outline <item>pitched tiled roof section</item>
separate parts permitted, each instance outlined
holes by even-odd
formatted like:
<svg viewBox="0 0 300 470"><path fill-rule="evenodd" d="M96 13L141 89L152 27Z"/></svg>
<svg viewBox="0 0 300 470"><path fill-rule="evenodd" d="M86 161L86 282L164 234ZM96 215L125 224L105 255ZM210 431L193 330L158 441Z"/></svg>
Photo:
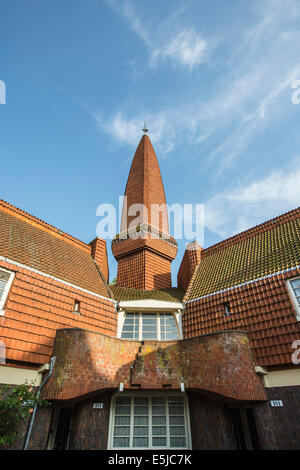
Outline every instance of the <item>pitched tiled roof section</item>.
<svg viewBox="0 0 300 470"><path fill-rule="evenodd" d="M109 292L91 255L91 247L77 239L63 232L33 216L9 204L4 201L0 200L0 255L11 260L85 289L108 298L110 297Z"/></svg>
<svg viewBox="0 0 300 470"><path fill-rule="evenodd" d="M184 301L191 300L241 284L245 282L269 275L300 264L300 207L221 242L202 251L200 263L187 291Z"/></svg>
<svg viewBox="0 0 300 470"><path fill-rule="evenodd" d="M148 213L143 213L143 217L140 223L147 223L160 230L166 233L169 232L165 193L160 170L156 155L148 135L143 135L138 146L133 159L129 174L125 191L125 195L127 198L127 206L123 205L121 224L121 232L126 231L132 221L136 219L138 214L126 217L131 206L137 204L143 204ZM163 205L162 211L158 221L151 217L151 204Z"/></svg>
<svg viewBox="0 0 300 470"><path fill-rule="evenodd" d="M114 296L115 300L119 301L136 300L152 299L157 300L173 302L181 302L183 298L184 294L184 290L177 288L171 288L160 290L150 290L146 291L137 289L122 287L114 286L110 286Z"/></svg>

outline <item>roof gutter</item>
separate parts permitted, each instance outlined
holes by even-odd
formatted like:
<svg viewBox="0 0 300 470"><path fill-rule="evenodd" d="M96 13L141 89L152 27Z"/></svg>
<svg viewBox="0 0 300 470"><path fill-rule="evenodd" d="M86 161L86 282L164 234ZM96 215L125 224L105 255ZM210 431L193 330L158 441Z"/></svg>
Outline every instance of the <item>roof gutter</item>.
<svg viewBox="0 0 300 470"><path fill-rule="evenodd" d="M35 398L39 398L42 390L44 386L45 386L52 374L53 370L56 360L56 356L53 356L50 361L50 366L48 375L45 378L39 387ZM34 407L34 408L27 433L26 439L23 450L28 450L28 447L32 431L36 413L38 405L36 403Z"/></svg>

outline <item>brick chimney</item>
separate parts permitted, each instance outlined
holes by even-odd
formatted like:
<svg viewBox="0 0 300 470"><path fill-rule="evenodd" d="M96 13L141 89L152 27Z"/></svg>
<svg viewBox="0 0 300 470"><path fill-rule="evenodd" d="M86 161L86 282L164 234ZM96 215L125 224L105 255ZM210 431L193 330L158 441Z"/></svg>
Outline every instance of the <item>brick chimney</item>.
<svg viewBox="0 0 300 470"><path fill-rule="evenodd" d="M99 267L100 268L105 280L108 284L109 280L109 274L108 259L107 254L106 241L98 237L88 244L91 246L91 254L97 263Z"/></svg>
<svg viewBox="0 0 300 470"><path fill-rule="evenodd" d="M195 270L201 259L201 253L203 248L195 241L188 244L185 251L178 273L177 278L177 283L178 287L183 288L181 289L187 290L190 281Z"/></svg>

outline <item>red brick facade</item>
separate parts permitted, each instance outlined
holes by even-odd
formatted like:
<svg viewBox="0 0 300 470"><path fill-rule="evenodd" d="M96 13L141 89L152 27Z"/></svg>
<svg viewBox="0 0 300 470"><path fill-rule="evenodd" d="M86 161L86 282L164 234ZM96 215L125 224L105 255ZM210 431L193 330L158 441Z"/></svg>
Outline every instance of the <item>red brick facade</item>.
<svg viewBox="0 0 300 470"><path fill-rule="evenodd" d="M296 317L296 313L289 295L286 280L300 274L300 268L269 277L218 293L188 302L185 306L185 311L183 319L184 336L188 338L211 333L215 331L221 331L230 329L248 331L250 342L255 358L256 364L262 366L268 366L291 365L292 345L293 341L300 338L300 324ZM225 303L229 306L230 314L225 313Z"/></svg>
<svg viewBox="0 0 300 470"><path fill-rule="evenodd" d="M115 308L115 304L112 300L103 298L97 295L72 286L50 277L4 261L0 261L0 266L15 273L15 277L13 282L5 308L5 315L0 317L0 337L5 343L7 361L17 361L39 365L49 362L51 356L56 330L65 327L91 329L109 335L116 335L117 319ZM73 313L75 300L80 301L80 313Z"/></svg>

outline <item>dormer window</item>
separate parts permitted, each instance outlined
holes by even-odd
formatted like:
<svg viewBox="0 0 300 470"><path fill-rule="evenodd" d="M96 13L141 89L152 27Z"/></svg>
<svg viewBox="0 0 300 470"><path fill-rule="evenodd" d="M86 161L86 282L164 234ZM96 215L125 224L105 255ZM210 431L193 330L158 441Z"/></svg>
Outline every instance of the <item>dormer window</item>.
<svg viewBox="0 0 300 470"><path fill-rule="evenodd" d="M230 310L230 306L229 302L225 302L224 305L224 316L229 316L231 314Z"/></svg>
<svg viewBox="0 0 300 470"><path fill-rule="evenodd" d="M76 300L75 299L74 304L73 313L80 314L80 301Z"/></svg>
<svg viewBox="0 0 300 470"><path fill-rule="evenodd" d="M153 313L131 312L125 313L121 336L122 339L140 340L147 340L152 341L156 340L161 341L175 340L179 339L179 331L176 317L171 313Z"/></svg>
<svg viewBox="0 0 300 470"><path fill-rule="evenodd" d="M288 280L288 286L291 298L292 301L296 311L296 316L298 321L300 321L300 277Z"/></svg>
<svg viewBox="0 0 300 470"><path fill-rule="evenodd" d="M10 271L4 270L6 269L1 268L0 271L0 315L4 315L4 308L11 285L13 280L14 275L15 274Z"/></svg>

